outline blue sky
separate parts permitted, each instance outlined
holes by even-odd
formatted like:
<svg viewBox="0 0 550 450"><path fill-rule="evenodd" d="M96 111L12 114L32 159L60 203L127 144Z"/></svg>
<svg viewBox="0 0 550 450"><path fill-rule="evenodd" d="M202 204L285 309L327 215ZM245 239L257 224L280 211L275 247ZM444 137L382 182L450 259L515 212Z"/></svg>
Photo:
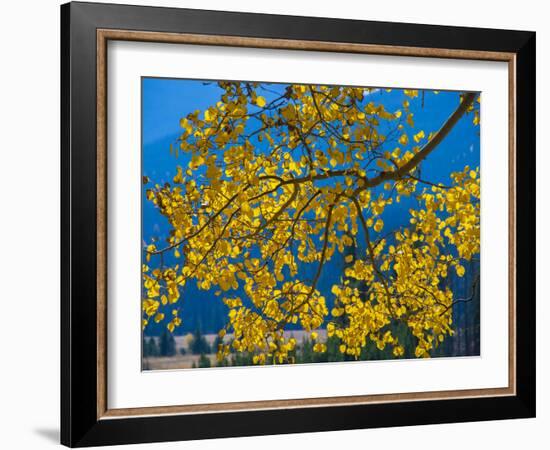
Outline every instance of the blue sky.
<svg viewBox="0 0 550 450"><path fill-rule="evenodd" d="M186 166L187 156L180 154L179 159L170 154L169 147L181 133L178 120L197 109L202 111L218 101L222 91L214 82L195 80L152 78L142 78L142 163L143 175L147 175L156 183L170 182L175 173L176 165ZM459 121L442 143L422 164L422 178L435 182L449 183L450 172L462 170L464 166L479 167L480 151L479 127L473 127L471 116L466 116ZM438 95L427 91L425 95L423 108L418 98L411 102L411 110L414 114L415 127L426 132L437 131L456 107L458 103L459 92L441 91ZM142 222L143 239L148 242L152 236L164 238L168 230L167 222L143 196ZM414 199L408 199L388 209L384 214L385 229L389 230L403 224L408 218L408 210ZM371 94L370 99L376 103L382 103L389 112L402 108L403 93L399 90L387 91L381 89ZM192 294L196 301L206 301L212 297L209 293L191 288ZM330 273L320 284L320 288L332 285Z"/></svg>

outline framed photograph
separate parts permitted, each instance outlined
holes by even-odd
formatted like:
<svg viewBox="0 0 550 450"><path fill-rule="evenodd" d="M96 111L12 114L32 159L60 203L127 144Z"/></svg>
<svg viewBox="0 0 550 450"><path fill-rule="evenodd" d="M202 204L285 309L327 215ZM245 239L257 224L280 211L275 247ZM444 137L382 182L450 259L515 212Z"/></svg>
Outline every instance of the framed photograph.
<svg viewBox="0 0 550 450"><path fill-rule="evenodd" d="M70 447L535 417L535 33L530 32L71 2L61 7L62 110L62 343L62 443Z"/></svg>

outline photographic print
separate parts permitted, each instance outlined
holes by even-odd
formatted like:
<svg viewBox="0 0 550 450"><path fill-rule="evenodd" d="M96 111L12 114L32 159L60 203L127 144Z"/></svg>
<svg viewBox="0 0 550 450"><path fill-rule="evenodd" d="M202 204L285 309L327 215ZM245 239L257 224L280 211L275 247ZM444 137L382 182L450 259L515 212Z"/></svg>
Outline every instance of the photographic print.
<svg viewBox="0 0 550 450"><path fill-rule="evenodd" d="M61 442L68 446L97 446L404 426L536 417L535 241L536 33L527 31L290 16L76 2L61 6L61 289Z"/></svg>
<svg viewBox="0 0 550 450"><path fill-rule="evenodd" d="M391 360L480 356L480 93L397 88L143 77L141 81L142 235L142 370L151 370Z"/></svg>

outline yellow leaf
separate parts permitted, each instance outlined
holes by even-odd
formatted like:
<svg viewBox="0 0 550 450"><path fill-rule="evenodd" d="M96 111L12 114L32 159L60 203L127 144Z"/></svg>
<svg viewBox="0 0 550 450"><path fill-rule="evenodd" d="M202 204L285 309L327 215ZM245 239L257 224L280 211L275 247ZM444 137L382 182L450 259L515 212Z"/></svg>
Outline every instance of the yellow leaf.
<svg viewBox="0 0 550 450"><path fill-rule="evenodd" d="M147 299L143 301L143 303L142 308L148 316L151 316L155 314L158 309L159 305L159 302L155 300L149 299Z"/></svg>
<svg viewBox="0 0 550 450"><path fill-rule="evenodd" d="M407 134L404 133L399 139L399 143L403 145L407 145L408 143L408 138Z"/></svg>
<svg viewBox="0 0 550 450"><path fill-rule="evenodd" d="M176 183L183 183L184 181L183 177L182 168L179 166L177 166L177 172L176 176L173 177L173 182Z"/></svg>
<svg viewBox="0 0 550 450"><path fill-rule="evenodd" d="M404 353L404 349L402 346L398 345L393 348L393 355L397 357L402 356Z"/></svg>
<svg viewBox="0 0 550 450"><path fill-rule="evenodd" d="M256 104L260 107L264 107L266 103L266 102L265 98L261 96L258 96L256 99Z"/></svg>
<svg viewBox="0 0 550 450"><path fill-rule="evenodd" d="M480 121L479 111L475 111L474 114L473 124L475 125L479 125Z"/></svg>
<svg viewBox="0 0 550 450"><path fill-rule="evenodd" d="M325 344L317 343L313 346L313 351L317 353L322 353L326 351L326 346Z"/></svg>
<svg viewBox="0 0 550 450"><path fill-rule="evenodd" d="M192 131L192 126L188 119L184 118L183 117L180 121L180 125L182 129L183 127L189 135ZM177 152L177 147L176 150Z"/></svg>
<svg viewBox="0 0 550 450"><path fill-rule="evenodd" d="M164 315L163 313L160 313L156 314L156 315L154 319L156 323L158 323L163 320L165 316Z"/></svg>
<svg viewBox="0 0 550 450"><path fill-rule="evenodd" d="M414 141L417 143L423 138L425 137L425 134L423 130L421 130L413 136Z"/></svg>

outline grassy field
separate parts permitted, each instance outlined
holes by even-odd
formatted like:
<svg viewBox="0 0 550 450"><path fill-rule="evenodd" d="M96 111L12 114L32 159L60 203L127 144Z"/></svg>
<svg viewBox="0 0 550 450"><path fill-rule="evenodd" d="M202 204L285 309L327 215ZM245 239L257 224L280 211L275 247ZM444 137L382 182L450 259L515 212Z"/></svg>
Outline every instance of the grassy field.
<svg viewBox="0 0 550 450"><path fill-rule="evenodd" d="M186 355L177 354L171 357L151 357L143 358L143 370L163 370L186 369L193 367L193 362L197 367L200 356L199 355L185 354ZM216 362L216 355L214 354L205 355L210 359L212 366L214 366Z"/></svg>

